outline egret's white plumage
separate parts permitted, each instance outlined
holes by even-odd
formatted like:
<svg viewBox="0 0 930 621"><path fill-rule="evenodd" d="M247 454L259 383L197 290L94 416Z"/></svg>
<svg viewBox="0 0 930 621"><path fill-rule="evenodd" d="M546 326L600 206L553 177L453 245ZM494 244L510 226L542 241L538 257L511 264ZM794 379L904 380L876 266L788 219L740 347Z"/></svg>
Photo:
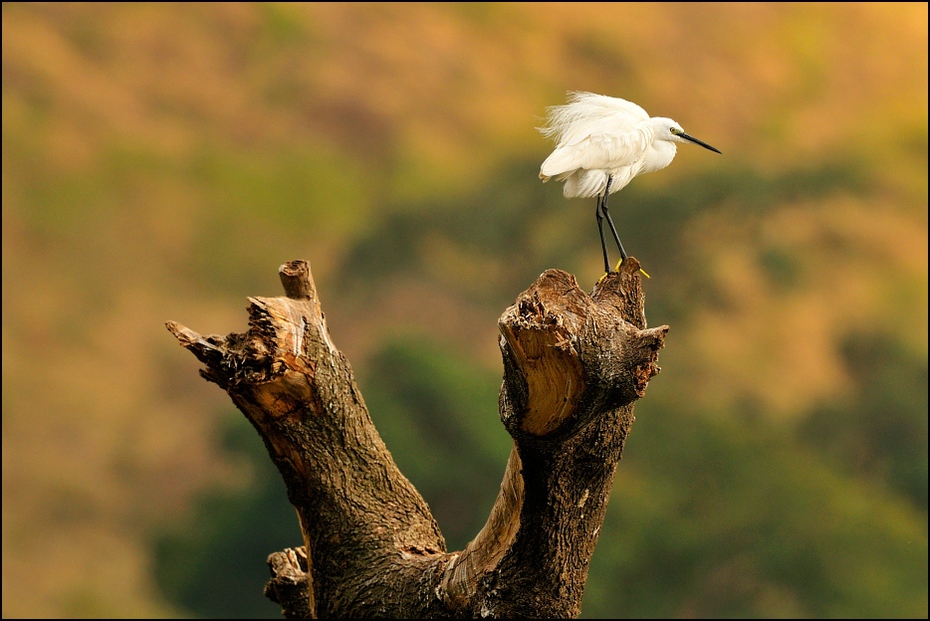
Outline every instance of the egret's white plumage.
<svg viewBox="0 0 930 621"><path fill-rule="evenodd" d="M720 154L717 149L689 135L672 118L650 117L643 108L627 100L586 92L572 92L566 105L553 106L547 109L547 125L538 130L546 137L554 140L557 146L541 165L539 177L545 182L552 178L564 182L563 194L567 197L598 197L597 216L606 268L610 272L602 229L602 218L606 218L619 248L622 260L627 257L607 209L607 196L620 190L638 175L661 170L670 164L676 153L676 143L693 142Z"/></svg>

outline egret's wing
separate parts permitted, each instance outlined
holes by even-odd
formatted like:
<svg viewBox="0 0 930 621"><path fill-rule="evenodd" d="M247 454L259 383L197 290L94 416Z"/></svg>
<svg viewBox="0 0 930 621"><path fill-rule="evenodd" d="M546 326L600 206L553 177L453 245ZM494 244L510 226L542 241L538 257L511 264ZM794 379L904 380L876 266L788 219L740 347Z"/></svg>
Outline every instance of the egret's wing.
<svg viewBox="0 0 930 621"><path fill-rule="evenodd" d="M569 93L569 104L549 108L547 126L539 130L546 136L554 139L557 146L541 166L540 175L542 179L565 175L576 170L615 169L632 164L641 158L653 138L654 133L647 112L636 104L623 99L583 92Z"/></svg>
<svg viewBox="0 0 930 621"><path fill-rule="evenodd" d="M653 138L653 127L647 122L640 122L631 129L621 132L604 130L610 127L609 120L595 129L596 134L578 131L566 136L564 141L555 149L543 163L540 170L540 177L555 177L578 169L591 170L612 170L633 164L642 158Z"/></svg>

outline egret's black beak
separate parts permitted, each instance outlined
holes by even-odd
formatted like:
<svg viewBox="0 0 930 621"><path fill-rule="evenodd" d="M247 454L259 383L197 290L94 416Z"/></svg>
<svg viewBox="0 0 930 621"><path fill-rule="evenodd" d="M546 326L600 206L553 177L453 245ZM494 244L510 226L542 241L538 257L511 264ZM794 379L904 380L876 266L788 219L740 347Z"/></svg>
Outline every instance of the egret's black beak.
<svg viewBox="0 0 930 621"><path fill-rule="evenodd" d="M701 146L707 149L715 152L719 154L723 154L719 150L712 146L706 143L683 132L676 135Z"/></svg>

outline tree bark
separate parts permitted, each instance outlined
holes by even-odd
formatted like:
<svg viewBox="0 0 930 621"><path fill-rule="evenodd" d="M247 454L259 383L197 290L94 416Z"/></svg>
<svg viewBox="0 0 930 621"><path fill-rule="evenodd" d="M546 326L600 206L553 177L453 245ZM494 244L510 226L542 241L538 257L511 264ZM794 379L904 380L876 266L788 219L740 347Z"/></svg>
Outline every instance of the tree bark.
<svg viewBox="0 0 930 621"><path fill-rule="evenodd" d="M424 499L400 472L373 425L348 362L332 343L307 262L293 261L279 268L286 297L249 299L250 330L244 334L202 336L172 321L166 326L205 366L200 375L222 387L257 429L286 484L303 532L304 546L271 554L267 560L272 576L264 592L291 618L577 618L590 561L604 517L614 472L633 419L633 406L659 368L656 363L668 326L647 329L637 260L628 258L619 271L598 282L591 296L580 290L573 276L557 269L544 272L504 313L498 323L505 372L499 402L501 420L514 441L499 495L485 526L462 551L450 553Z"/></svg>

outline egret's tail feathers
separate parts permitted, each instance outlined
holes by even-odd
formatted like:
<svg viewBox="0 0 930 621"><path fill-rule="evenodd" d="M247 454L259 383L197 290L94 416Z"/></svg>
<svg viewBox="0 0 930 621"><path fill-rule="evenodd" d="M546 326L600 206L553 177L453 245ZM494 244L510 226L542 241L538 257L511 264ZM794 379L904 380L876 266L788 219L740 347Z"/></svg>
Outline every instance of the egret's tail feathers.
<svg viewBox="0 0 930 621"><path fill-rule="evenodd" d="M542 163L540 173L551 177L573 171L579 168L578 164L573 160L571 150L562 148L556 148Z"/></svg>

